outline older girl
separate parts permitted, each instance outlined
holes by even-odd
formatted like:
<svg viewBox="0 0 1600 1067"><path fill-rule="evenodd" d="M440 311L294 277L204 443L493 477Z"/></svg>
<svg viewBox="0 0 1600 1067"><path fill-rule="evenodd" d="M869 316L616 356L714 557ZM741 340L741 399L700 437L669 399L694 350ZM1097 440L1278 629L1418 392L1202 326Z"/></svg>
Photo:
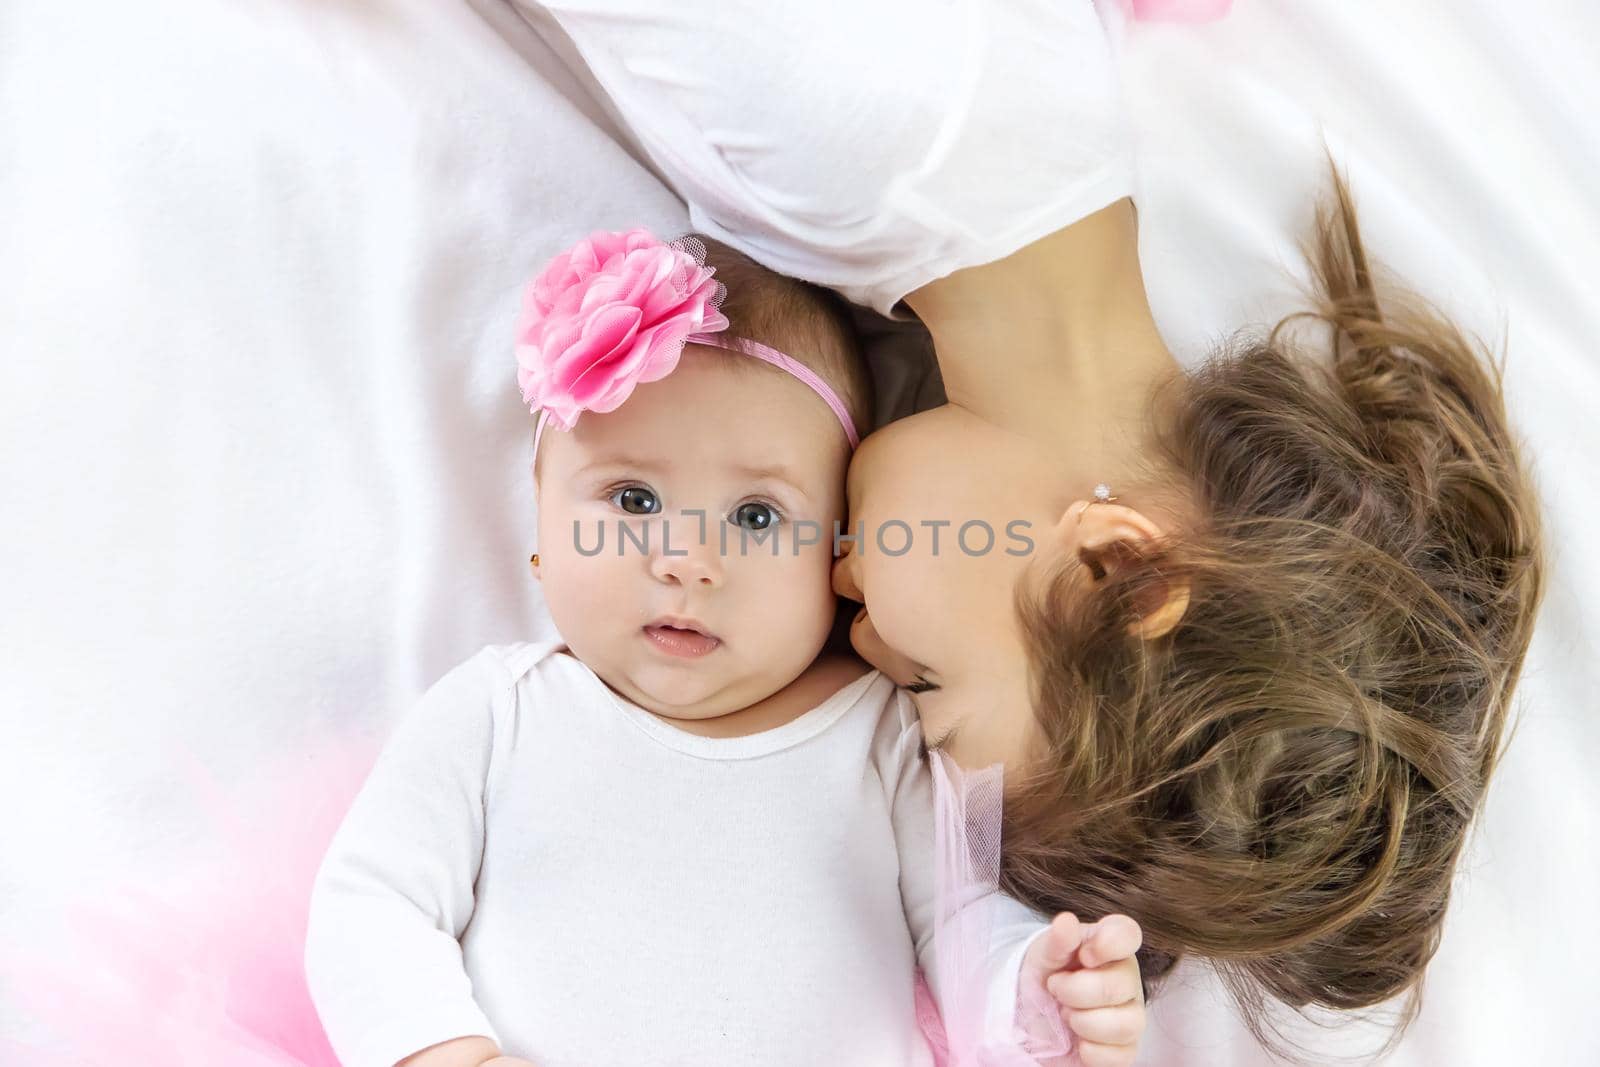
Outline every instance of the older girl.
<svg viewBox="0 0 1600 1067"><path fill-rule="evenodd" d="M1034 905L1093 914L1124 908L1145 927L1148 975L1189 951L1215 960L1255 1022L1263 993L1295 1005L1364 1006L1414 988L1438 941L1454 865L1499 753L1507 704L1528 642L1542 577L1536 506L1486 356L1447 321L1377 294L1350 198L1339 181L1312 248L1321 290L1303 335L1286 325L1232 342L1196 371L1182 371L1155 327L1140 268L1129 156L1107 38L1089 1L662 4L563 0L543 6L703 228L773 265L894 315L915 314L931 333L949 403L879 429L852 460L851 515L867 529L836 570L836 588L865 603L852 634L858 651L914 692L929 741L966 765L1007 761L1007 884ZM964 522L999 532L1022 520L1036 533L1038 552L967 552L950 539ZM921 535L882 552L874 530L900 522Z"/></svg>

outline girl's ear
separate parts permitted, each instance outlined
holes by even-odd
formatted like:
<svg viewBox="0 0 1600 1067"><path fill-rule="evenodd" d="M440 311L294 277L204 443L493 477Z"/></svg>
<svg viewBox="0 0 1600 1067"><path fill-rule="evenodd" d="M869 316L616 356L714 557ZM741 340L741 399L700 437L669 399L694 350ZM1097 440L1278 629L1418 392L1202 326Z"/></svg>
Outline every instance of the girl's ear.
<svg viewBox="0 0 1600 1067"><path fill-rule="evenodd" d="M1144 513L1123 505L1080 500L1069 505L1056 528L1061 548L1084 564L1093 580L1099 582L1139 559L1163 534L1161 528ZM1181 621L1190 603L1190 587L1187 580L1174 579L1152 584L1142 591L1135 605L1138 618L1127 627L1129 634L1149 640L1169 634Z"/></svg>

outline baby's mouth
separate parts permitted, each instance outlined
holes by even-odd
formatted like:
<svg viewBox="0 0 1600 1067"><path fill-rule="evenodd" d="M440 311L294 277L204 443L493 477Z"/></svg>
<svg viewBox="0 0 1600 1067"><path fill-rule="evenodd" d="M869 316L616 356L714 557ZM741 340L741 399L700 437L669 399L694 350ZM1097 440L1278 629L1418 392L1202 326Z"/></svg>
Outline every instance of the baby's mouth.
<svg viewBox="0 0 1600 1067"><path fill-rule="evenodd" d="M708 654L720 646L722 642L717 636L708 633L697 625L683 620L674 622L658 621L643 627L643 633L657 649L670 655L686 658L697 658Z"/></svg>

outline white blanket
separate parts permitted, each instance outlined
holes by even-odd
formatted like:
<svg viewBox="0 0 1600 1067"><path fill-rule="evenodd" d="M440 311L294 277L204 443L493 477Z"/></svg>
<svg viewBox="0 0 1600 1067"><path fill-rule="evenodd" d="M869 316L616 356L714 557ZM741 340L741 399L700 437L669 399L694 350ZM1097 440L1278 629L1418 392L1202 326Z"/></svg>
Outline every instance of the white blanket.
<svg viewBox="0 0 1600 1067"><path fill-rule="evenodd" d="M540 636L546 626L526 569L531 527L525 418L511 388L510 336L519 282L557 247L595 226L681 228L683 210L619 144L605 115L504 3L412 0L169 0L93 5L7 0L0 10L0 709L0 956L55 943L67 894L185 868L212 815L174 785L196 761L244 791L288 767L314 778L316 743L338 731L373 744L425 685L482 644ZM1598 809L1600 568L1581 548L1600 511L1588 496L1600 444L1595 278L1600 277L1600 141L1585 105L1600 89L1591 59L1600 19L1587 1L1239 0L1226 22L1204 28L1134 27L1124 44L1145 173L1140 204L1147 272L1164 332L1189 357L1232 328L1289 309L1311 195L1324 186L1320 135L1348 168L1375 253L1434 299L1507 347L1511 398L1546 492L1553 564L1547 608L1522 692L1522 717L1460 884L1423 1013L1392 1064L1600 1063L1600 1040L1586 1016L1600 882ZM1261 1063L1202 975L1191 972L1157 1008L1143 1063ZM0 1032L29 1033L30 1019L0 987ZM1312 1063L1362 1036L1311 1034Z"/></svg>
<svg viewBox="0 0 1600 1067"><path fill-rule="evenodd" d="M531 420L515 394L512 337L520 286L553 252L596 227L684 228L683 206L623 150L557 59L507 5L410 0L147 0L134 4L7 0L0 7L0 521L0 967L60 937L67 897L183 872L214 839L216 813L198 804L194 765L247 795L303 791L336 772L320 755L334 737L375 744L427 685L482 646L549 634L526 559L532 549ZM20 999L0 987L0 1027L26 1028ZM99 957L73 957L90 982Z"/></svg>

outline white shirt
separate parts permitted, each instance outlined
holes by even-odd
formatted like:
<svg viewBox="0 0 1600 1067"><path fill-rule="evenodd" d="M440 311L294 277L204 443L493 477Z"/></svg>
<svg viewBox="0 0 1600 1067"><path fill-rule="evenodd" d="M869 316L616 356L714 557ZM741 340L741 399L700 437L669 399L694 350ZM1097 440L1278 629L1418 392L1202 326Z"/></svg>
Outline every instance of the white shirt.
<svg viewBox="0 0 1600 1067"><path fill-rule="evenodd" d="M686 1065L886 1067L932 1063L912 1012L915 967L933 971L932 793L913 708L880 673L870 672L785 726L746 737L716 740L685 733L616 696L582 663L550 643L489 647L442 678L397 729L330 847L313 891L306 966L317 1010L345 1067L384 1067L440 1041L479 1033L543 1067ZM989 961L991 1026L1010 1026L1022 953L1042 924L1021 905L995 895Z"/></svg>
<svg viewBox="0 0 1600 1067"><path fill-rule="evenodd" d="M776 270L825 285L886 314L905 293L958 269L996 260L1133 192L1130 151L1109 44L1092 0L884 0L850 5L739 0L516 0L541 32L565 34L557 49L577 54L651 161L688 204L694 227L739 248Z"/></svg>

